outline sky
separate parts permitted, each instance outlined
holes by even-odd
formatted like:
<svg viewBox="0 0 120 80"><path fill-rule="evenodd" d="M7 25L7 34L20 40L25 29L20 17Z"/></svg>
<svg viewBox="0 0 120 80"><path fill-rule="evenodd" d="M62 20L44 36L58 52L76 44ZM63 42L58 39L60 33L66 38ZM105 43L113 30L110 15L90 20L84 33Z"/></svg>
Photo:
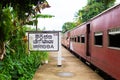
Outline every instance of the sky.
<svg viewBox="0 0 120 80"><path fill-rule="evenodd" d="M74 21L74 17L75 15L78 11L79 10L83 8L81 7L83 7L87 4L87 0L74 0L76 1L70 0L47 0L47 1L51 7L49 8L47 8L41 11L41 14L46 14L53 15L56 17L50 18L46 18L42 19L44 18L39 18L38 21L38 28L42 29L45 28L45 30L49 31L53 31L53 30L57 31L61 31L62 29L63 24L66 22L72 22ZM120 0L116 0L118 1L115 3L120 3Z"/></svg>

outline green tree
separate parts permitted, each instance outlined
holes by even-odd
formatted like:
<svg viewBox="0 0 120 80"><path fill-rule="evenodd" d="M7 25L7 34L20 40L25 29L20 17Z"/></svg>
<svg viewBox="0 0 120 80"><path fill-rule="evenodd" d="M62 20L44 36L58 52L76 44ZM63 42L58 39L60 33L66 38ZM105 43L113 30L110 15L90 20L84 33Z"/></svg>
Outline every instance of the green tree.
<svg viewBox="0 0 120 80"><path fill-rule="evenodd" d="M114 5L115 0L88 0L88 1L87 5L77 12L75 16L78 21L76 22L85 22L89 20L91 18L95 16L108 8Z"/></svg>
<svg viewBox="0 0 120 80"><path fill-rule="evenodd" d="M2 9L1 4L0 7L0 58L1 60L6 52L5 51L5 44L11 37L13 31L14 25L13 27L13 23L14 19L13 21L14 17L13 19L14 15L12 14L12 10L13 11L11 7L9 7Z"/></svg>
<svg viewBox="0 0 120 80"><path fill-rule="evenodd" d="M76 26L74 22L67 22L63 24L62 29L63 34L64 33L69 30L74 28Z"/></svg>
<svg viewBox="0 0 120 80"><path fill-rule="evenodd" d="M114 2L117 0L94 0L97 2L102 2L104 7L106 8L104 9L106 9L114 5Z"/></svg>

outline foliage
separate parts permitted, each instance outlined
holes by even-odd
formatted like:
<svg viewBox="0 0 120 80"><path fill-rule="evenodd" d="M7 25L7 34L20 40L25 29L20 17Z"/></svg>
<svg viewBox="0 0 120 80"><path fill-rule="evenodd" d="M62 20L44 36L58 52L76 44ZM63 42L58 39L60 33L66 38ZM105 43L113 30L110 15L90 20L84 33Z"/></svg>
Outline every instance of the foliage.
<svg viewBox="0 0 120 80"><path fill-rule="evenodd" d="M1 4L0 6L0 41L4 41L4 42L10 38L12 36L10 36L13 30L13 19L14 15L12 14L11 14L13 10L11 9L13 8L9 7L2 9Z"/></svg>
<svg viewBox="0 0 120 80"><path fill-rule="evenodd" d="M19 19L24 20L29 16L27 15L25 15L25 13L32 14L30 13L34 13L33 8L32 10L33 6L35 6L39 3L41 3L46 0L22 0L24 1L18 0L2 0L3 1L0 1L1 6L2 4L2 8L6 7L6 5L11 6L12 6L15 11L17 11L18 17Z"/></svg>
<svg viewBox="0 0 120 80"><path fill-rule="evenodd" d="M95 16L108 8L114 5L115 0L88 0L88 4L80 10L79 10L75 16L77 19L79 23L79 21L82 22L86 22L87 21L91 18Z"/></svg>
<svg viewBox="0 0 120 80"><path fill-rule="evenodd" d="M102 4L103 3L98 3L96 2L90 6L87 6L85 7L81 10L79 10L78 14L82 14L80 15L79 16L79 20L83 21L81 22L86 22L87 21L91 18L98 14L102 11L104 10L104 8Z"/></svg>
<svg viewBox="0 0 120 80"><path fill-rule="evenodd" d="M25 31L36 31L36 28L32 26L34 25L32 25L31 27L28 23L28 25L24 25L23 28ZM40 27L39 29L38 27L38 31L41 31Z"/></svg>
<svg viewBox="0 0 120 80"><path fill-rule="evenodd" d="M7 54L4 60L0 62L0 80L32 80L34 74L36 70L40 65L42 61L41 61L43 57L42 55L41 57L42 53L42 52L33 52L29 55L22 53L18 54L14 54L8 53Z"/></svg>
<svg viewBox="0 0 120 80"><path fill-rule="evenodd" d="M62 29L63 34L64 33L69 30L74 28L76 26L75 23L71 22L67 22L63 24Z"/></svg>
<svg viewBox="0 0 120 80"><path fill-rule="evenodd" d="M55 17L53 15L45 14L38 14L33 17L34 18L50 18Z"/></svg>

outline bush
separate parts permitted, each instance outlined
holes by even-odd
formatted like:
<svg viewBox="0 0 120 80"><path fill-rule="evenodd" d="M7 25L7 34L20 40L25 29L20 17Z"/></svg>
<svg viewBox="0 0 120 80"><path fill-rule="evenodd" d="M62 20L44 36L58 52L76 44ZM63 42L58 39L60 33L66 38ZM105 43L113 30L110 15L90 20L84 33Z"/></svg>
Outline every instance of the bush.
<svg viewBox="0 0 120 80"><path fill-rule="evenodd" d="M47 53L45 52L31 52L29 55L24 53L16 54L18 53L10 54L12 53L7 53L7 54L2 62L1 60L0 62L0 80L32 80L32 78L37 68L42 64L42 60L44 60L46 56Z"/></svg>

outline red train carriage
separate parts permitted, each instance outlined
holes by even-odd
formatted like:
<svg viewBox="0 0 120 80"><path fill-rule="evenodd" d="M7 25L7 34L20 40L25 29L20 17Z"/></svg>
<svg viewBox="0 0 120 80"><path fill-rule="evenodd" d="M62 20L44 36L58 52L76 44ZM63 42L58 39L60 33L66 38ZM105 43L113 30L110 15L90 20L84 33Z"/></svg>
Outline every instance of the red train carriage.
<svg viewBox="0 0 120 80"><path fill-rule="evenodd" d="M96 17L92 19L91 20L90 26L91 30L90 34L89 32L91 42L89 43L91 43L89 53L91 53L91 61L89 61L93 64L94 64L101 69L113 77L119 80L120 80L120 63L119 65L120 57L119 59L120 55L120 21L119 23L120 19L120 4L108 10L103 13L102 13Z"/></svg>
<svg viewBox="0 0 120 80"><path fill-rule="evenodd" d="M62 42L63 46L66 46L64 47L69 48L70 42L70 35L69 31L67 32L66 33L62 35Z"/></svg>
<svg viewBox="0 0 120 80"><path fill-rule="evenodd" d="M118 80L120 80L120 46L120 4L117 5L103 12L95 17L91 19L87 22L75 28L67 33L65 34L70 34L65 37L70 37L69 48L87 61L96 66L114 78Z"/></svg>
<svg viewBox="0 0 120 80"><path fill-rule="evenodd" d="M70 31L70 50L74 51L76 53L85 59L86 59L85 50L86 49L85 40L86 29L85 28L84 29L85 25L81 25L81 27L78 27Z"/></svg>

